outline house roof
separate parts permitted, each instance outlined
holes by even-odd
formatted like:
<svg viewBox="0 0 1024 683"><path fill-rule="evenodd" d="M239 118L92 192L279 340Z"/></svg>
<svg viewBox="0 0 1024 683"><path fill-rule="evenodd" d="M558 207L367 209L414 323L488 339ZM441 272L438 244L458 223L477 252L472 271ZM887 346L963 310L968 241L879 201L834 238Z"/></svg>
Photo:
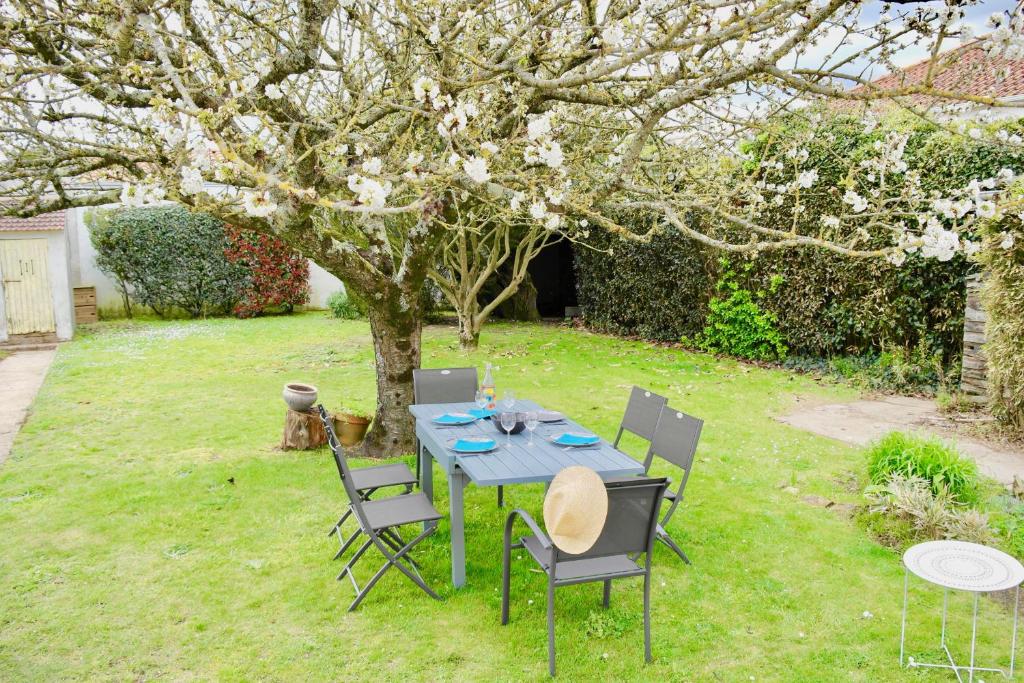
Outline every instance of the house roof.
<svg viewBox="0 0 1024 683"><path fill-rule="evenodd" d="M57 231L65 229L65 211L58 211L25 218L19 218L4 216L0 216L0 231L6 232L19 231Z"/></svg>
<svg viewBox="0 0 1024 683"><path fill-rule="evenodd" d="M983 48L981 41L976 41L948 51L938 56L935 66L933 84L936 89L962 94L1003 99L1024 96L1024 60L990 57ZM870 85L859 86L851 92L863 92L869 89L887 90L924 83L932 60L926 59L905 68L872 81ZM925 95L913 95L909 99L918 105L934 103L935 98Z"/></svg>

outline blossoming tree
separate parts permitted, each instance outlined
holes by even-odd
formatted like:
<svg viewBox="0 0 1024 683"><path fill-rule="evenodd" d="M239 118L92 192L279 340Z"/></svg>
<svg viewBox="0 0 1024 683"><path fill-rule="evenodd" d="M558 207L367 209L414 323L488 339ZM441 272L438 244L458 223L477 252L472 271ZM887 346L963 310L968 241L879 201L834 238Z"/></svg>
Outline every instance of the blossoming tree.
<svg viewBox="0 0 1024 683"><path fill-rule="evenodd" d="M391 455L411 448L411 375L420 358L419 293L441 247L460 231L530 223L554 234L584 238L587 230L603 229L642 240L616 217L635 209L656 212L694 238L733 251L812 245L856 256L896 255L917 247L947 253L983 206L968 194L949 198L955 219L911 186L897 200L874 201L871 188L900 175L897 145L879 150L876 168L850 168L847 211L805 232L756 222L758 204L815 189L815 169L802 167L797 182L771 187L757 174L723 187L722 165L743 163L737 144L777 113L825 97L859 104L893 97L908 109L921 109L920 96L993 104L991 98L966 96L934 86L942 49L965 32L957 6L929 3L883 6L849 0L421 0L416 2L353 0L190 0L99 3L82 0L12 0L0 6L0 156L6 212L24 216L62 208L120 201L130 205L172 200L209 212L232 224L276 235L339 277L369 303L378 379L378 412L366 443L369 454ZM922 48L938 66L923 82L879 90L861 74L865 63L888 64L908 46ZM1019 18L1003 16L986 44L995 53L1020 54ZM864 220L892 225L892 246L862 250L855 239ZM701 231L688 216L704 215L732 226L725 232ZM783 163L802 163L797 140ZM97 179L121 181L122 190L110 190Z"/></svg>

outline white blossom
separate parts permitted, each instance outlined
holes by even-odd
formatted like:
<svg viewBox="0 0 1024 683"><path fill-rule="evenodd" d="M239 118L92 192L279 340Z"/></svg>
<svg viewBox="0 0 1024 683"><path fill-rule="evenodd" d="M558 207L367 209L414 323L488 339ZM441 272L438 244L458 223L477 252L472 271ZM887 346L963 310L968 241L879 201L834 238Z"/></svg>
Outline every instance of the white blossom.
<svg viewBox="0 0 1024 683"><path fill-rule="evenodd" d="M527 135L530 140L534 141L546 136L551 132L551 116L549 112L542 115L531 117L527 126Z"/></svg>
<svg viewBox="0 0 1024 683"><path fill-rule="evenodd" d="M183 166L180 170L181 179L180 186L181 193L185 195L193 195L202 192L204 188L204 181L200 170L190 166Z"/></svg>
<svg viewBox="0 0 1024 683"><path fill-rule="evenodd" d="M382 183L374 179L365 177L358 174L353 174L348 177L348 187L356 196L358 202L369 206L375 209L379 209L385 206L386 200L391 188L390 183Z"/></svg>
<svg viewBox="0 0 1024 683"><path fill-rule="evenodd" d="M363 162L361 165L361 169L365 172L371 175L380 175L383 164L382 160L378 157L371 157Z"/></svg>
<svg viewBox="0 0 1024 683"><path fill-rule="evenodd" d="M995 216L996 212L996 203L990 200L982 200L977 203L976 212L979 217L984 218L991 218Z"/></svg>
<svg viewBox="0 0 1024 683"><path fill-rule="evenodd" d="M510 209L513 211L518 211L522 203L525 199L525 194L520 191L513 191L510 201Z"/></svg>
<svg viewBox="0 0 1024 683"><path fill-rule="evenodd" d="M922 241L921 248L921 254L926 257L933 257L940 261L948 261L952 259L959 247L959 236L954 232L943 228L937 220L931 219L921 236Z"/></svg>
<svg viewBox="0 0 1024 683"><path fill-rule="evenodd" d="M126 183L123 186L119 197L122 204L131 207L137 207L149 204L154 204L160 202L165 196L165 190L157 185L148 183L142 183L134 185Z"/></svg>
<svg viewBox="0 0 1024 683"><path fill-rule="evenodd" d="M1008 250L1014 246L1015 242L1015 237L1011 232L1007 231L1003 231L1001 234L1002 239L999 245L1001 249Z"/></svg>
<svg viewBox="0 0 1024 683"><path fill-rule="evenodd" d="M413 82L413 93L416 100L422 103L427 101L428 97L433 102L439 98L440 94L440 90L438 84L431 78L427 76L420 76Z"/></svg>
<svg viewBox="0 0 1024 683"><path fill-rule="evenodd" d="M267 85L264 89L265 95L272 100L276 100L282 98L284 94L278 85L273 83Z"/></svg>
<svg viewBox="0 0 1024 683"><path fill-rule="evenodd" d="M819 175L817 169L814 170L804 171L799 174L797 181L798 186L802 188L810 188L818 179Z"/></svg>
<svg viewBox="0 0 1024 683"><path fill-rule="evenodd" d="M265 218L274 214L278 208L277 204L273 200L269 191L258 192L254 191L245 191L242 196L243 209L247 215L260 218Z"/></svg>
<svg viewBox="0 0 1024 683"><path fill-rule="evenodd" d="M487 155L493 155L497 154L499 150L498 146L494 143L490 141L486 141L481 144L481 150Z"/></svg>
<svg viewBox="0 0 1024 683"><path fill-rule="evenodd" d="M868 205L868 201L853 190L847 190L843 197L844 202L851 205L851 207L854 213L860 213L867 209Z"/></svg>
<svg viewBox="0 0 1024 683"><path fill-rule="evenodd" d="M548 212L545 202L541 200L535 200L530 206L529 210L532 217L536 219L541 220L545 218Z"/></svg>
<svg viewBox="0 0 1024 683"><path fill-rule="evenodd" d="M435 20L431 26L430 26L428 31L427 36L428 41L435 45L439 43L441 39L441 33L439 23Z"/></svg>
<svg viewBox="0 0 1024 683"><path fill-rule="evenodd" d="M838 228L840 224L840 220L838 217L831 215L827 215L822 217L822 224L827 227L833 229Z"/></svg>
<svg viewBox="0 0 1024 683"><path fill-rule="evenodd" d="M490 178L490 174L487 167L487 160L479 156L474 156L463 160L463 169L468 176L476 183L486 183Z"/></svg>

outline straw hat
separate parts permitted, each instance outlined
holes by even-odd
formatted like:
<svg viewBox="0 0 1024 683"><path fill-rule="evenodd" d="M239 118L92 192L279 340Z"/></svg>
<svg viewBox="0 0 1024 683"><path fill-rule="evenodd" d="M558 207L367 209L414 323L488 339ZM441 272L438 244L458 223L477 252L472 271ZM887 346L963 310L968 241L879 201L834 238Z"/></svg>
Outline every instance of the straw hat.
<svg viewBox="0 0 1024 683"><path fill-rule="evenodd" d="M555 546L569 554L582 554L593 546L602 532L607 517L608 497L604 482L596 472L584 466L572 466L561 470L552 481L544 501L543 514L546 528Z"/></svg>

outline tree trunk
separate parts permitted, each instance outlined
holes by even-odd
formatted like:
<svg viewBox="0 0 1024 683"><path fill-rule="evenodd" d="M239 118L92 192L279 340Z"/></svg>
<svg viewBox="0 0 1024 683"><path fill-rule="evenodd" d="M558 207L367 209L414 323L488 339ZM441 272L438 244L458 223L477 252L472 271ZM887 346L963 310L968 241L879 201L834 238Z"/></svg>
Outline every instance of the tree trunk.
<svg viewBox="0 0 1024 683"><path fill-rule="evenodd" d="M469 351L477 349L479 345L480 332L479 327L475 329L471 322L464 323L460 317L459 328L459 336L460 348L465 351Z"/></svg>
<svg viewBox="0 0 1024 683"><path fill-rule="evenodd" d="M387 301L370 307L368 314L376 359L377 397L377 409L372 425L363 442L365 456L383 458L406 454L414 451L414 422L408 408L413 402L413 369L419 367L421 355L421 323L417 303L403 311L395 302Z"/></svg>

